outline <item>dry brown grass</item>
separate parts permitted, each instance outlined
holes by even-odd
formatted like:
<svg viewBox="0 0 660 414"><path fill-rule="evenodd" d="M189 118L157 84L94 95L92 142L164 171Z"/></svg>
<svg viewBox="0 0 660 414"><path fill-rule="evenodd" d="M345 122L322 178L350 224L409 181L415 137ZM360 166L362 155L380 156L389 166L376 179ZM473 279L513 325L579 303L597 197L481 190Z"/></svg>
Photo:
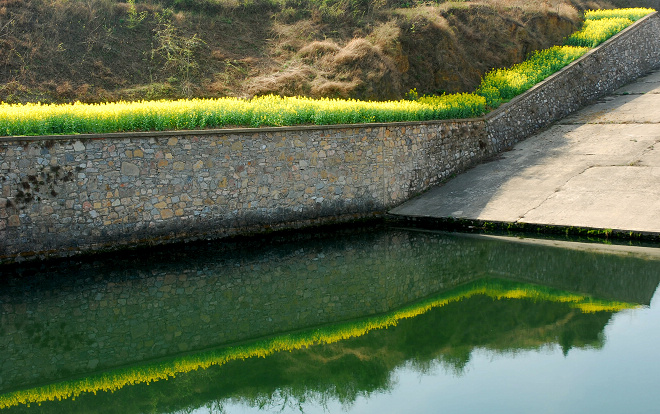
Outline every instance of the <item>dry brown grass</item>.
<svg viewBox="0 0 660 414"><path fill-rule="evenodd" d="M335 97L369 99L380 99L395 98L401 94L401 86L396 65L380 48L366 39L359 38L350 40L343 48L331 41L313 41L301 49L297 55L300 63L280 73L258 77L250 86L250 93L260 95L274 93L284 95L307 95L317 97Z"/></svg>
<svg viewBox="0 0 660 414"><path fill-rule="evenodd" d="M437 29L449 32L452 32L452 28L444 15L448 15L456 11L468 9L471 5L464 3L443 3L438 6L421 6L410 9L397 9L396 13L400 15L410 22L411 26L411 31L422 30L426 29L429 25ZM476 7L472 10L478 10Z"/></svg>
<svg viewBox="0 0 660 414"><path fill-rule="evenodd" d="M311 96L328 97L332 97L346 99L352 97L353 92L359 85L356 81L334 81L328 80L322 77L317 77L311 84Z"/></svg>
<svg viewBox="0 0 660 414"><path fill-rule="evenodd" d="M277 94L287 96L300 96L309 95L311 91L311 82L314 78L314 72L309 66L303 65L289 68L279 73L268 76L257 77L251 83L248 90L251 95L256 95Z"/></svg>
<svg viewBox="0 0 660 414"><path fill-rule="evenodd" d="M326 57L336 55L341 49L334 41L323 40L325 41L313 41L299 50L298 55L304 63L312 64Z"/></svg>
<svg viewBox="0 0 660 414"><path fill-rule="evenodd" d="M296 53L308 44L320 38L320 28L313 20L302 20L291 24L283 24L275 22L272 26L272 30L274 37L272 44L272 54L275 56L289 56Z"/></svg>

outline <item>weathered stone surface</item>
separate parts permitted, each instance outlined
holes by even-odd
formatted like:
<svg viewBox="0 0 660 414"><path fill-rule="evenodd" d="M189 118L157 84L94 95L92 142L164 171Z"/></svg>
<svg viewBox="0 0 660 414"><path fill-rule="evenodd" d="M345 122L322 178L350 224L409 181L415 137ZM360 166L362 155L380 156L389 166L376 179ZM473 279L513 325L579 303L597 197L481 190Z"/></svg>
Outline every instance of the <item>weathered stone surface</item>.
<svg viewBox="0 0 660 414"><path fill-rule="evenodd" d="M122 174L132 176L139 176L140 172L139 168L136 164L127 162L122 162L121 166L121 170Z"/></svg>
<svg viewBox="0 0 660 414"><path fill-rule="evenodd" d="M75 151L80 152L85 151L85 146L83 142L79 141L75 141L73 144L73 147Z"/></svg>
<svg viewBox="0 0 660 414"><path fill-rule="evenodd" d="M17 227L21 225L20 219L18 215L10 215L8 219L8 225L11 227Z"/></svg>
<svg viewBox="0 0 660 414"><path fill-rule="evenodd" d="M532 225L542 229L548 226L561 226L569 229L588 228L628 235L642 233L650 237L660 234L660 158L660 112L660 93L660 69L620 89L518 144L495 160L480 165L391 210L390 214L403 216L415 220L456 218L474 221Z"/></svg>
<svg viewBox="0 0 660 414"><path fill-rule="evenodd" d="M0 184L9 193L4 210L14 218L7 221L6 242L0 247L0 260L8 261L22 252L56 251L59 245L70 247L74 239L79 251L132 244L148 240L162 241L219 237L234 233L284 226L319 223L323 220L351 219L383 211L470 165L477 155L483 157L490 153L488 147L479 147L479 138L486 135L485 123L482 119L404 124L386 124L363 126L276 128L265 130L212 131L190 135L177 132L155 138L132 136L84 140L85 151L77 151L71 146L55 146L44 156L41 149L45 141L14 142L9 139L0 142L5 154L10 150L19 155L0 161L7 169L1 172L10 179ZM33 166L38 156L47 161L31 172L16 160ZM45 177L43 184L37 185L29 175ZM27 220L17 219L22 213Z"/></svg>

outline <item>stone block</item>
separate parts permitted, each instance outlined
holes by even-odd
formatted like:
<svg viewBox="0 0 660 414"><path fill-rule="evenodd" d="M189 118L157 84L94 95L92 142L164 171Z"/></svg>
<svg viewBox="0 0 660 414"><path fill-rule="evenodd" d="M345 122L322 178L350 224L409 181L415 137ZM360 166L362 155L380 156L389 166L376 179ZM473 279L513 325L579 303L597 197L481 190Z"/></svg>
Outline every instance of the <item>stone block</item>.
<svg viewBox="0 0 660 414"><path fill-rule="evenodd" d="M139 167L135 164L128 162L122 162L121 167L121 173L128 176L138 176L140 175L140 171Z"/></svg>

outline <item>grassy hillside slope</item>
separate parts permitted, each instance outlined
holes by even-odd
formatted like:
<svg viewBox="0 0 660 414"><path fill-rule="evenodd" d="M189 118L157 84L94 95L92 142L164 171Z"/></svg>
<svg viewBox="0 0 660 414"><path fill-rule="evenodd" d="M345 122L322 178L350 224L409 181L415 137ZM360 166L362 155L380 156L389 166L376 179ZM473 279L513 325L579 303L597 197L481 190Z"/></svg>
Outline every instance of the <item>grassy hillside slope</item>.
<svg viewBox="0 0 660 414"><path fill-rule="evenodd" d="M503 67L522 61L530 52L557 44L581 25L581 11L591 8L656 6L657 1L554 0L549 2L513 0L492 0L453 2L424 2L412 0L132 0L126 3L109 0L0 0L0 101L11 102L91 102L187 97L248 96L272 94L369 99L399 99L414 87L421 94L474 90L485 72L494 67Z"/></svg>

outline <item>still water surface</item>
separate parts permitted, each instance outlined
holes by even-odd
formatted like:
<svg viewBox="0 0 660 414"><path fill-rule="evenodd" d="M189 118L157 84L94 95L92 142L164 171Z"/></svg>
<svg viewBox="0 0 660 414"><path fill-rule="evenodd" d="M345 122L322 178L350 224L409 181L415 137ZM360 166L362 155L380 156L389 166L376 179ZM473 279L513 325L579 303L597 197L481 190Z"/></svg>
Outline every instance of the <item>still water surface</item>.
<svg viewBox="0 0 660 414"><path fill-rule="evenodd" d="M376 229L279 238L247 243L217 243L138 253L107 261L80 262L2 270L0 337L0 412L91 413L403 413L559 413L654 413L660 411L660 299L656 293L660 279L660 254L658 248L621 247L592 244L499 238L395 229Z"/></svg>

